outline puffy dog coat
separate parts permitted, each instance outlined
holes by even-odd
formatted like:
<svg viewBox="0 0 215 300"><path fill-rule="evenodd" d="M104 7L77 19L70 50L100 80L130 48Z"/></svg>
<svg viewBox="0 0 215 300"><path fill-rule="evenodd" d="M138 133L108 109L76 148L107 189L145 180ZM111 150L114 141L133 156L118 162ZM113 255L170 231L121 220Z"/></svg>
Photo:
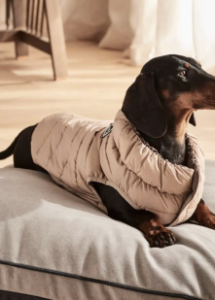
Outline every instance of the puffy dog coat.
<svg viewBox="0 0 215 300"><path fill-rule="evenodd" d="M68 114L56 114L47 117L38 124L32 135L31 150L34 163L47 170L55 182L82 198L94 204L107 213L106 208L90 182L99 182L115 188L134 209L144 209L156 213L163 224L175 225L185 221L192 216L202 196L204 179L204 157L195 138L191 134L187 134L187 152L188 162L187 166L173 164L162 158L158 152L139 137L133 126L120 110L113 123L106 121L99 121Z"/></svg>

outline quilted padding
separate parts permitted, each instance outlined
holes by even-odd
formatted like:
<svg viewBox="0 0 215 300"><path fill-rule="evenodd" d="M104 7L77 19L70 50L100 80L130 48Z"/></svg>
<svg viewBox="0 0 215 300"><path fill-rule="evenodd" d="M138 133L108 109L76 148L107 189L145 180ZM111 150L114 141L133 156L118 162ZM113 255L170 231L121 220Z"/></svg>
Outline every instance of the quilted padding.
<svg viewBox="0 0 215 300"><path fill-rule="evenodd" d="M105 212L108 212L91 184L92 181L102 183L114 187L130 205L137 209L145 209L155 213L160 217L160 221L164 224L176 225L190 218L198 204L201 198L204 180L204 157L195 138L191 134L187 134L187 148L188 166L175 165L162 158L158 152L141 139L122 111L118 111L112 126L109 121L100 121L67 114L57 114L49 116L38 124L33 134L31 145L32 156L35 163L47 170L55 182L80 197L90 202Z"/></svg>

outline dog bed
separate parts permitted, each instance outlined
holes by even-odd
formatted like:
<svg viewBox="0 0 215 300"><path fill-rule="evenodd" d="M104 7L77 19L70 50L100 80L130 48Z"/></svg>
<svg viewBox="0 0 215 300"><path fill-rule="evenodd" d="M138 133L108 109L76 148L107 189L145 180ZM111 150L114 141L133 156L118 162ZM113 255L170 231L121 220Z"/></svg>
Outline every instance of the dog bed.
<svg viewBox="0 0 215 300"><path fill-rule="evenodd" d="M48 175L39 172L12 168L11 167L0 169L0 300L37 300L41 299L64 300L86 300L90 299L97 300L143 300L196 299L214 300L215 282L215 231L195 224L181 224L171 228L177 240L175 245L165 248L150 248L148 243L144 238L141 232L123 223L113 220L95 206L73 195L55 184ZM215 212L215 162L208 161L206 165L206 180L203 200Z"/></svg>

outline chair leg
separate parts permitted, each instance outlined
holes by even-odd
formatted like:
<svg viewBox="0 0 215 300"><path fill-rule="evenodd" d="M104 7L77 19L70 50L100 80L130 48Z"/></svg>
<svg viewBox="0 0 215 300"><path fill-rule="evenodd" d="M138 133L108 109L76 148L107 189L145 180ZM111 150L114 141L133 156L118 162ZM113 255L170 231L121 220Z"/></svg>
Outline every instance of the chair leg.
<svg viewBox="0 0 215 300"><path fill-rule="evenodd" d="M19 60L27 58L28 54L28 49L27 44L24 43L19 41L16 41L15 44L15 50L16 58Z"/></svg>
<svg viewBox="0 0 215 300"><path fill-rule="evenodd" d="M55 80L59 80L66 79L67 77L67 63L65 43L63 28L62 24L61 11L60 7L59 2L58 0L54 0L50 1L49 0L45 0L45 5L47 20L49 39L49 41L51 45L51 52L52 62L54 74L54 78Z"/></svg>
<svg viewBox="0 0 215 300"><path fill-rule="evenodd" d="M18 0L12 0L13 18L14 26L15 30L17 28L25 28L26 26L26 2L25 0L21 0L17 1ZM16 57L17 59L21 59L27 56L28 56L28 49L27 44L24 43L20 41L16 41L15 44L15 51Z"/></svg>

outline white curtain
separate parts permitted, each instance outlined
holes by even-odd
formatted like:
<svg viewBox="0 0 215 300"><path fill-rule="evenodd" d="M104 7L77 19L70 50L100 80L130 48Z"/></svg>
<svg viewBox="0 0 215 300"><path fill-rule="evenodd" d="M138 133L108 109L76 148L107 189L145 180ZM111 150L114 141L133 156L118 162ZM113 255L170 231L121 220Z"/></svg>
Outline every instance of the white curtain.
<svg viewBox="0 0 215 300"><path fill-rule="evenodd" d="M149 59L155 56L171 53L176 53L188 56L192 56L201 62L205 68L211 68L215 66L215 0L108 0L61 0L66 36L67 40L74 38L89 39L94 38L101 39L99 45L100 47L109 49L124 50L124 54L130 59L131 64L136 65L142 65Z"/></svg>
<svg viewBox="0 0 215 300"><path fill-rule="evenodd" d="M61 4L64 27L65 36L67 41L76 39L87 40L94 40L99 41L104 35L108 28L110 22L108 12L108 0L60 0Z"/></svg>

